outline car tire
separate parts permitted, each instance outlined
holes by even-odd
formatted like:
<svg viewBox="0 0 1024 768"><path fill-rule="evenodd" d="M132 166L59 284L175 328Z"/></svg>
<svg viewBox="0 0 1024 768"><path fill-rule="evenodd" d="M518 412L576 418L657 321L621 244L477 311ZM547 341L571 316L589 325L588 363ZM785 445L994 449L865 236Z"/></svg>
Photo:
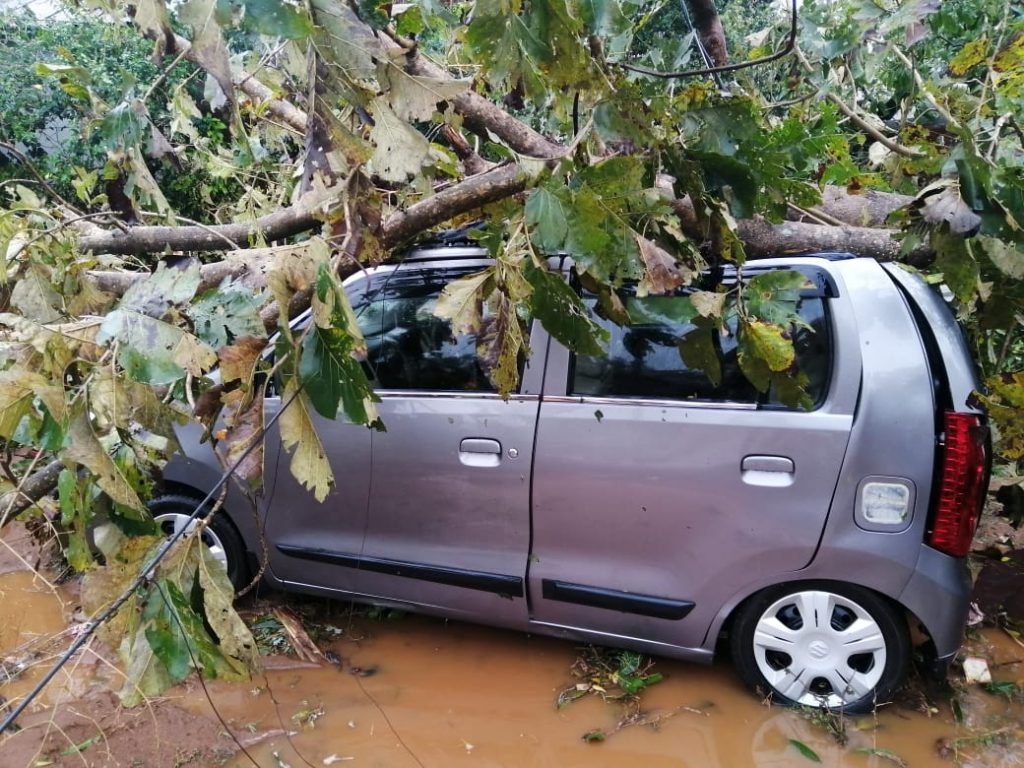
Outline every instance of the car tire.
<svg viewBox="0 0 1024 768"><path fill-rule="evenodd" d="M910 642L905 618L887 600L862 587L831 582L808 582L768 588L748 599L738 610L729 638L736 672L747 685L779 704L821 707L853 713L870 712L875 705L889 701L902 684L909 666Z"/></svg>
<svg viewBox="0 0 1024 768"><path fill-rule="evenodd" d="M246 559L246 551L241 538L231 521L223 514L215 514L202 534L203 543L208 547L213 557L224 565L229 579L236 592L248 585L250 577ZM170 536L183 526L195 527L196 521L189 522L189 518L202 500L185 494L166 494L152 500L148 506L154 520L164 533Z"/></svg>

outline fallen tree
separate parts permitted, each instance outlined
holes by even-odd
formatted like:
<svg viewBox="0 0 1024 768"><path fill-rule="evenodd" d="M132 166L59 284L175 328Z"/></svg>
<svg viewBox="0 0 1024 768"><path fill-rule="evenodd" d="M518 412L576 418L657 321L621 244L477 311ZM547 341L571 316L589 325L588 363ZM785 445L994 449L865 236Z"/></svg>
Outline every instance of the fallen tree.
<svg viewBox="0 0 1024 768"><path fill-rule="evenodd" d="M57 487L70 560L83 569L93 564L84 533L101 508L115 519L143 520L148 471L174 452L174 422L187 417L203 420L229 463L251 447L263 424L261 351L269 336L310 305L318 322L302 333L283 333L275 363L298 395L281 420L290 447L317 444L303 377L346 376L332 405L358 421L373 422L372 390L359 365L329 367L365 354L338 275L391 258L437 229L484 222L475 234L494 259L501 278L457 286L456 328L479 329L484 304L498 316L485 365L525 353L520 308L562 307L544 317L551 333L571 347L592 331L580 298L559 293L561 283L525 279L551 252L569 252L594 286L611 294L628 279L671 292L711 265L781 254L833 251L907 262L948 285L996 391L990 405L1003 421L1003 452L1024 454L1014 403L1024 401L1024 374L1018 374L1018 316L1024 312L1020 109L1021 31L995 0L905 4L890 15L848 15L842 3L803 3L801 31L784 8L764 29L745 30L757 45L730 56L717 6L709 0L687 0L702 51L679 77L669 70L686 29L636 44L651 19L630 3L538 0L516 8L481 0L462 18L451 9L430 16L419 3L392 7L319 0L303 5L239 1L230 15L214 0L189 0L170 9L160 0L134 0L111 14L151 40L162 73L114 105L99 97L87 67L68 61L43 62L39 76L87 115L106 155L98 165L72 167L70 180L48 178L5 136L3 162L20 170L5 181L0 237L7 278L0 321L6 360L0 374L0 435L7 449L0 525L26 510L53 511L47 496ZM741 344L757 330L773 349L749 348L776 378L797 376L787 327L742 311L736 322ZM290 465L299 481L321 494L334 480L322 450ZM209 204L190 221L172 203L186 193ZM719 304L703 304L709 324L725 327ZM261 460L253 460L240 479L258 484ZM307 341L312 333L330 354L317 358ZM495 386L506 395L515 383L504 377Z"/></svg>

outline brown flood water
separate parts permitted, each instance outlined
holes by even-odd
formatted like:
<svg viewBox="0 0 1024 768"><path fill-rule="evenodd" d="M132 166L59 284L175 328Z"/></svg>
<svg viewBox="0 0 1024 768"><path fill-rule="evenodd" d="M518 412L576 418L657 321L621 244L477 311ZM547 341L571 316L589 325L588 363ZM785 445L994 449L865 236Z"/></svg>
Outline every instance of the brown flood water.
<svg viewBox="0 0 1024 768"><path fill-rule="evenodd" d="M333 603L320 619L344 632L324 647L333 650L343 663L310 668L284 656L270 659L268 672L247 684L208 683L208 691L221 715L244 742L267 730L278 734L248 749L260 768L344 765L398 768L465 766L671 766L675 768L783 768L820 765L832 768L958 765L989 768L1024 767L1021 733L1024 708L975 689L964 695L964 721L958 725L946 703L930 716L914 710L914 698L847 724L848 743L843 747L823 728L797 713L762 704L737 683L727 661L710 667L658 659L655 667L666 679L642 692L642 711L657 724L615 728L625 713L621 706L590 695L558 710L555 704L559 691L577 682L568 671L580 651L574 643L413 616L391 622L349 617L344 603ZM60 631L73 604L24 572L0 575L0 657L35 637ZM987 630L973 642L974 651L988 657L998 679L1024 683L1024 663L1024 649L998 630ZM169 692L170 703L207 717L213 713L200 686ZM10 700L22 694L40 672L34 671L0 690ZM243 754L228 758L215 762L177 762L173 765L253 765ZM116 764L87 751L68 764L100 766ZM45 698L75 693L67 676ZM601 743L585 743L581 737L596 728L610 735ZM794 740L817 753L820 764L800 752ZM117 765L136 765L129 755L120 755ZM0 753L0 768L15 768ZM293 730L290 741L280 733Z"/></svg>
<svg viewBox="0 0 1024 768"><path fill-rule="evenodd" d="M642 709L652 719L675 712L654 725L637 725L613 732L624 713L622 707L590 695L558 710L555 705L559 691L576 682L568 672L579 650L573 643L409 615L397 622L357 621L342 638L331 645L343 662L341 667L268 671L269 693L260 679L248 690L218 685L212 692L218 707L261 730L287 728L299 731L290 739L274 738L249 752L262 767L344 764L379 766L670 766L677 768L778 768L816 764L790 742L799 741L815 752L824 766L890 768L899 762L864 750L886 750L911 766L955 765L954 756L940 757L937 744L956 750L962 766L1024 766L1019 738L1024 709L989 694L974 691L965 701L965 725L957 726L947 705L930 717L905 706L847 723L848 744L842 748L822 727L793 712L764 705L737 683L727 662L710 667L658 659L655 669L667 678L642 693ZM989 657L999 662L1024 657L1024 649L993 630L984 635ZM968 740L1001 729L1016 736L1017 746L979 748ZM1024 664L997 667L1000 679L1022 680ZM298 727L291 717L323 708L312 726ZM610 734L602 743L585 743L581 737L596 728ZM353 668L374 673L364 678L351 674ZM238 755L233 765L252 765Z"/></svg>

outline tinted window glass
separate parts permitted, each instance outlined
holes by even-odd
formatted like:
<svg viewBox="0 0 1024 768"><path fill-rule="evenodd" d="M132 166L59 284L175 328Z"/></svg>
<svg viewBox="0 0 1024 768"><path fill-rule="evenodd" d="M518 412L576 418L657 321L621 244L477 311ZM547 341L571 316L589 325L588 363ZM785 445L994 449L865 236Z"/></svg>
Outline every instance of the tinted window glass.
<svg viewBox="0 0 1024 768"><path fill-rule="evenodd" d="M735 313L727 312L731 318L720 331L702 329L689 317L693 314L687 293L672 296L626 297L625 304L633 323L625 328L599 317L593 318L611 334L607 354L599 356L575 355L570 392L580 395L755 403L762 399L756 389L743 375L738 365ZM820 402L827 386L830 367L830 348L824 304L821 298L803 298L798 311L810 328L791 329L799 366L809 378L808 392L814 402ZM693 342L701 334L709 334L710 349L717 358L721 369L720 381L716 383L700 368L687 366L680 345Z"/></svg>
<svg viewBox="0 0 1024 768"><path fill-rule="evenodd" d="M385 389L494 391L487 377L477 361L475 336L452 336L449 322L433 315L437 300L448 281L464 276L469 272L446 270L442 271L399 271L375 279L370 289L367 303L359 314L359 322L368 346L368 364L374 376L374 386Z"/></svg>

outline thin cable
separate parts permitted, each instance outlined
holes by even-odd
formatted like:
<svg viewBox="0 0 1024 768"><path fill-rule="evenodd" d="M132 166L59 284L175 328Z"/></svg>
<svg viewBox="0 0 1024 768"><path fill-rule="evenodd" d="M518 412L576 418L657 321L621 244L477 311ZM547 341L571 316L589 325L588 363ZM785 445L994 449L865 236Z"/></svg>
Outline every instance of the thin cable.
<svg viewBox="0 0 1024 768"><path fill-rule="evenodd" d="M159 581L155 581L154 585L160 594L169 612L173 618L185 642L185 646L193 665L204 693L211 708L227 734L243 754L257 768L261 767L235 735L232 729L224 719L215 705L203 678L200 666L192 650L188 635L176 611L172 605Z"/></svg>
<svg viewBox="0 0 1024 768"><path fill-rule="evenodd" d="M776 53L749 61L698 70L690 70L675 72L665 72L623 62L608 62L624 69L646 75L666 79L690 77L735 71L771 62L782 58L793 52L796 46L798 13L797 8L797 0L792 0L791 9L791 25L789 38L785 47Z"/></svg>
<svg viewBox="0 0 1024 768"><path fill-rule="evenodd" d="M202 501L200 501L184 525L164 542L153 557L151 561L122 594L95 618L90 621L80 635L58 661L26 696L0 725L0 735L13 725L17 718L42 691L62 668L85 644L102 624L109 620L132 596L141 584L150 577L156 566L166 555L173 545L188 532L189 524L199 517L205 505L213 499L220 489L256 446L261 443L264 436L302 391L301 385L296 392L264 426L259 435L260 440L253 440L232 466L222 474L220 478Z"/></svg>

